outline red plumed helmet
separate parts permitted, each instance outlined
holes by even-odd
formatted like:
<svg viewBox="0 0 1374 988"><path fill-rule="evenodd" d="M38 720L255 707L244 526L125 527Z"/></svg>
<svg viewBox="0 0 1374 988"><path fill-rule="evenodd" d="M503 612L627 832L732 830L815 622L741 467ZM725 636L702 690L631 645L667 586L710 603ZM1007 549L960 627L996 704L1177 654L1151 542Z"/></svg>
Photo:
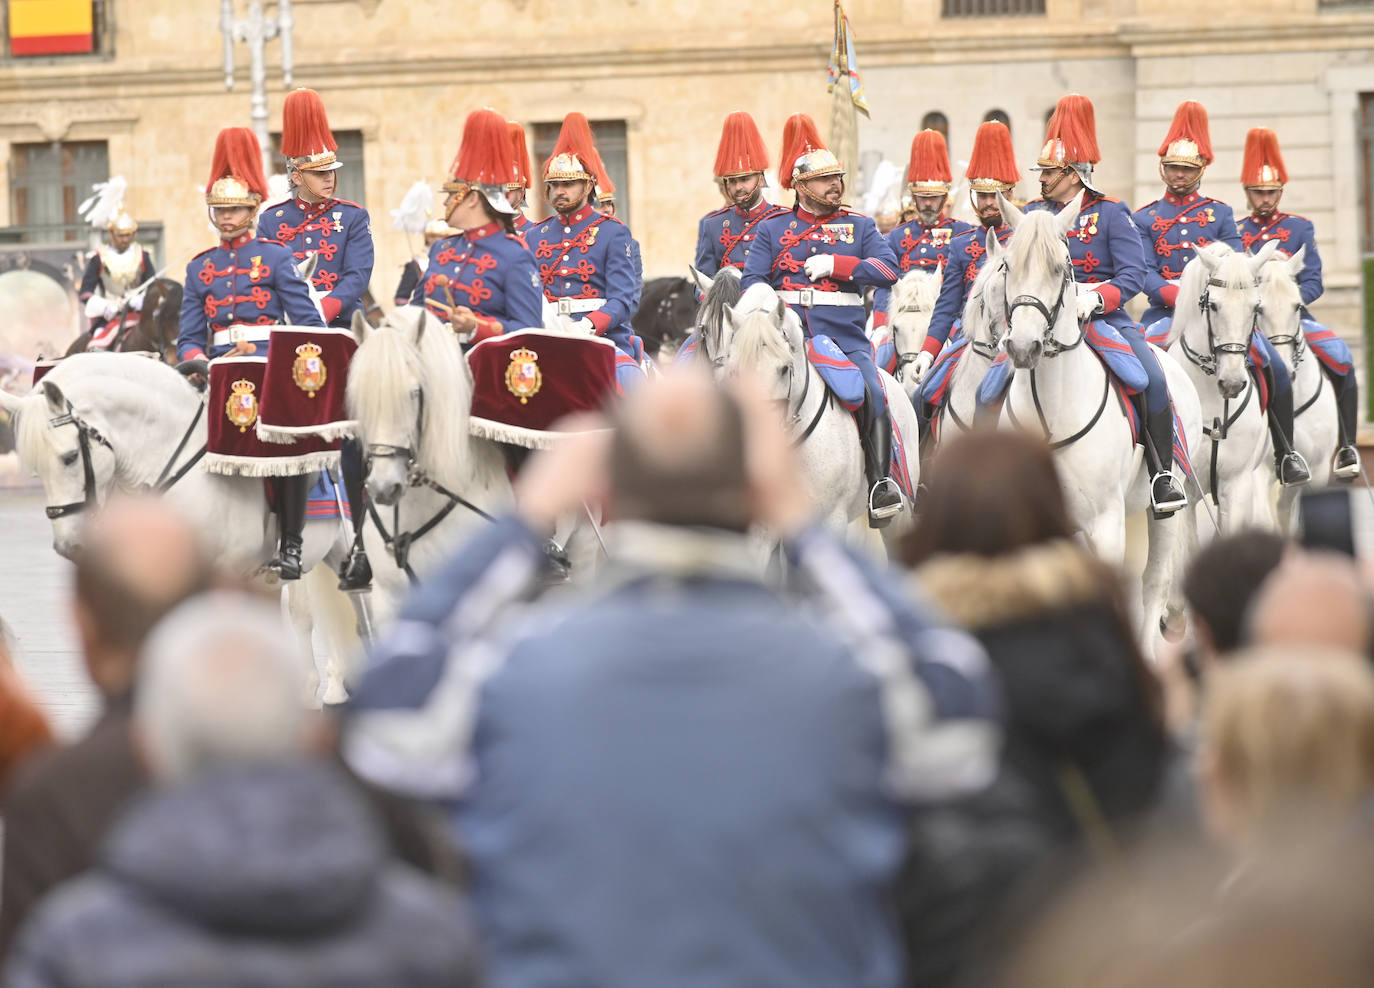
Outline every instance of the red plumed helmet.
<svg viewBox="0 0 1374 988"><path fill-rule="evenodd" d="M1189 100L1182 103L1178 106L1168 133L1157 152L1163 164L1185 164L1202 168L1213 161L1213 152L1210 140L1207 110L1198 102Z"/></svg>
<svg viewBox="0 0 1374 988"><path fill-rule="evenodd" d="M743 111L734 111L725 118L715 161L714 174L717 179L743 176L763 172L769 164L763 139L751 115Z"/></svg>
<svg viewBox="0 0 1374 988"><path fill-rule="evenodd" d="M1281 188L1286 184L1288 177L1276 133L1268 128L1256 127L1247 132L1241 178L1242 185L1247 188Z"/></svg>
<svg viewBox="0 0 1374 988"><path fill-rule="evenodd" d="M1079 94L1068 94L1060 99L1047 126L1046 141L1037 162L1039 166L1052 168L1070 164L1097 164L1101 159L1096 134L1094 106L1088 98Z"/></svg>
<svg viewBox="0 0 1374 988"><path fill-rule="evenodd" d="M833 154L828 150L820 138L815 122L809 115L800 113L790 116L784 126L783 152L779 164L779 181L783 188L791 189L795 180L803 180L814 177L845 173Z"/></svg>
<svg viewBox="0 0 1374 988"><path fill-rule="evenodd" d="M553 152L544 167L544 181L569 181L580 180L597 182L602 171L600 158L596 148L590 125L585 115L579 112L572 112L566 116Z"/></svg>
<svg viewBox="0 0 1374 988"><path fill-rule="evenodd" d="M510 141L514 172L514 177L507 186L508 190L519 189L528 189L530 185L530 159L525 131L522 125L513 121L508 121L507 125Z"/></svg>
<svg viewBox="0 0 1374 988"><path fill-rule="evenodd" d="M911 145L907 181L915 194L934 194L947 193L953 183L947 146L944 136L931 128L916 133Z"/></svg>
<svg viewBox="0 0 1374 988"><path fill-rule="evenodd" d="M1011 135L1006 125L998 121L986 121L978 128L966 173L971 189L975 192L998 192L1009 193L1021 177L1019 170L1016 165Z"/></svg>
<svg viewBox="0 0 1374 988"><path fill-rule="evenodd" d="M454 191L449 186L457 184L493 186L500 185L504 189L506 184L516 180L515 164L511 152L510 134L505 119L494 110L488 108L471 112L465 122L459 150L450 168L451 181L445 184L445 190Z"/></svg>
<svg viewBox="0 0 1374 988"><path fill-rule="evenodd" d="M337 144L332 134L322 99L315 90L300 88L287 95L283 107L282 152L298 170L328 171L342 167L336 156Z"/></svg>
<svg viewBox="0 0 1374 988"><path fill-rule="evenodd" d="M217 136L210 175L206 187L206 203L211 206L244 206L257 207L267 195L268 187L262 164L262 151L254 131L243 126L222 129Z"/></svg>

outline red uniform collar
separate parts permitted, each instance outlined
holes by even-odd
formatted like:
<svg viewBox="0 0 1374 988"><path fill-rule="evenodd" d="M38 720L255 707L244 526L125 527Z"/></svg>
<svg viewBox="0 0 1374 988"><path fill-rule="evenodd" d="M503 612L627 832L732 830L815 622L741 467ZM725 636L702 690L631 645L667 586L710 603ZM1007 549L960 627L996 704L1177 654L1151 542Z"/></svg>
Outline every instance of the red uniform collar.
<svg viewBox="0 0 1374 988"><path fill-rule="evenodd" d="M323 211L336 201L336 199L330 199L312 203L297 195L295 198L296 203L299 207L307 212L316 211L316 212Z"/></svg>
<svg viewBox="0 0 1374 988"><path fill-rule="evenodd" d="M594 211L589 203L585 203L571 214L558 214L560 219L565 225L570 226L581 222L591 216Z"/></svg>
<svg viewBox="0 0 1374 988"><path fill-rule="evenodd" d="M1196 190L1186 196L1181 198L1167 191L1163 197L1164 201L1172 205L1179 206L1189 206L1201 201L1204 197Z"/></svg>
<svg viewBox="0 0 1374 988"><path fill-rule="evenodd" d="M1252 213L1249 218L1253 223L1262 228L1266 228L1279 222L1289 215L1276 210L1267 219L1259 216L1258 214Z"/></svg>
<svg viewBox="0 0 1374 988"><path fill-rule="evenodd" d="M495 221L492 221L482 226L470 229L464 232L464 236L470 241L476 241L495 234L503 229L501 224Z"/></svg>
<svg viewBox="0 0 1374 988"><path fill-rule="evenodd" d="M229 240L221 239L221 246L228 249L235 249L243 246L255 238L255 233L250 231L241 234Z"/></svg>
<svg viewBox="0 0 1374 988"><path fill-rule="evenodd" d="M744 219L754 219L773 207L764 197L760 196L759 202L753 207L747 210L743 210L736 206L732 207L734 212Z"/></svg>
<svg viewBox="0 0 1374 988"><path fill-rule="evenodd" d="M828 214L823 218L815 215L811 213L803 207L798 206L796 210L796 214L799 220L808 224L814 224L827 222L831 220L840 218L847 215L847 211L842 206L834 212Z"/></svg>

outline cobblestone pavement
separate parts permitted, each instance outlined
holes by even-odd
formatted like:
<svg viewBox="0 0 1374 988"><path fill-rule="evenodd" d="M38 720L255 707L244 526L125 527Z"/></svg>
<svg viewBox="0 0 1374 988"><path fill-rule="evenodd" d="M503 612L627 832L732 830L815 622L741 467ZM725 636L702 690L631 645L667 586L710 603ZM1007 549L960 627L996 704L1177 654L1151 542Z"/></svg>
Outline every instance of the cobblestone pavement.
<svg viewBox="0 0 1374 988"><path fill-rule="evenodd" d="M71 566L51 548L51 529L43 511L42 491L0 488L0 618L9 626L16 643L15 661L26 682L35 693L60 735L70 738L78 735L97 713L98 697L85 675L73 622L68 613Z"/></svg>

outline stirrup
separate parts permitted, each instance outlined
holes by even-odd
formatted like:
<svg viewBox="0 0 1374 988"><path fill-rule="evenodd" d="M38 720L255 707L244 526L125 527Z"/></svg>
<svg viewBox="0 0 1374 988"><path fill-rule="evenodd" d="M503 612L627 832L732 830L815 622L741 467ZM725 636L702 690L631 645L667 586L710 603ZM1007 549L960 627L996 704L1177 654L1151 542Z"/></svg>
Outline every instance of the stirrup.
<svg viewBox="0 0 1374 988"><path fill-rule="evenodd" d="M1360 475L1360 460L1358 451L1353 444L1345 444L1338 448L1335 455L1335 465L1333 469L1333 475L1340 479L1352 479Z"/></svg>
<svg viewBox="0 0 1374 988"><path fill-rule="evenodd" d="M1150 480L1150 489L1151 509L1156 518L1165 517L1187 506L1187 500L1186 496L1173 487L1176 479L1171 472L1161 471L1153 475ZM1161 480L1166 482L1173 490L1173 496L1163 499L1157 497L1158 484Z"/></svg>
<svg viewBox="0 0 1374 988"><path fill-rule="evenodd" d="M871 527L883 527L894 517L903 511L905 506L896 484L890 478L884 477L874 484L869 493L868 500L868 514Z"/></svg>
<svg viewBox="0 0 1374 988"><path fill-rule="evenodd" d="M1279 456L1276 466L1276 474L1280 484L1285 487L1295 487L1307 484L1311 478L1310 471L1304 458L1294 448Z"/></svg>

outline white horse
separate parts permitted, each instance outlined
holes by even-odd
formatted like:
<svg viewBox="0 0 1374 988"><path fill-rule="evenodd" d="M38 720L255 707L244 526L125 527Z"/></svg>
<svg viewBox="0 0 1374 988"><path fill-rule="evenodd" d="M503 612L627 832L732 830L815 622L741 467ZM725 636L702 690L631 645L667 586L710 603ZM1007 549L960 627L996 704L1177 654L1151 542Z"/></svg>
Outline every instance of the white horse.
<svg viewBox="0 0 1374 988"><path fill-rule="evenodd" d="M347 395L350 418L355 418L367 465L366 487L376 515L364 525L365 546L370 559L387 559L396 564L374 572L376 619L381 623L393 614L414 580L434 572L463 538L510 508L514 498L504 459L497 444L469 435L469 420L472 398L472 376L456 336L423 307L407 306L393 309L376 329L355 313L352 328L361 345L351 359Z"/></svg>
<svg viewBox="0 0 1374 988"><path fill-rule="evenodd" d="M966 432L973 427L977 410L976 391L999 352L1000 337L1005 333L1005 283L1006 265L1005 252L994 234L989 233L986 259L969 290L962 316L962 331L968 342L951 372L945 400L932 423L932 441L941 442L949 429Z"/></svg>
<svg viewBox="0 0 1374 988"><path fill-rule="evenodd" d="M1183 270L1167 346L1197 391L1206 434L1200 445L1190 445L1198 482L1204 491L1215 493L1219 529L1225 534L1251 526L1274 527L1275 520L1270 503L1272 448L1258 390L1249 371L1249 347L1257 322L1260 299L1257 277L1278 246L1275 240L1255 255L1240 254L1221 242L1200 249Z"/></svg>
<svg viewBox="0 0 1374 988"><path fill-rule="evenodd" d="M1003 405L1003 417L1011 423L1043 437L1053 446L1070 514L1098 554L1117 566L1125 561L1127 518L1150 507L1150 478L1133 440L1125 409L1114 396L1106 369L1087 345L1076 314L1077 288L1066 237L1077 223L1080 199L1056 215L1044 210L1024 214L1004 201L1003 214L1016 231L1006 251L1006 295L1009 300L1006 350L1016 370ZM1141 579L1141 638L1151 652L1158 643L1158 630L1169 606L1176 602L1178 571L1192 539L1192 516L1185 511L1160 519L1150 518L1148 557ZM1197 397L1175 362L1159 354L1187 439L1194 443L1201 432Z"/></svg>
<svg viewBox="0 0 1374 988"><path fill-rule="evenodd" d="M891 288L888 311L888 328L897 356L897 363L894 374L910 400L919 389L920 383L910 371L910 365L920 354L940 291L943 269L931 270L915 268L902 276Z"/></svg>
<svg viewBox="0 0 1374 988"><path fill-rule="evenodd" d="M725 312L739 302L741 273L738 268L728 267L713 276L704 275L694 267L689 266L691 277L702 297L696 316L693 331L697 341L697 356L713 366L719 365L723 349L723 341L726 333Z"/></svg>
<svg viewBox="0 0 1374 988"><path fill-rule="evenodd" d="M1330 385L1318 359L1309 352L1302 326L1304 310L1297 278L1302 269L1306 246L1291 257L1275 254L1259 271L1260 308L1258 328L1278 351L1292 379L1295 414L1294 446L1308 464L1313 486L1323 486L1331 482L1334 454L1339 445L1338 411L1335 391ZM1292 532L1296 521L1297 487L1280 488L1277 509L1278 521L1285 532Z"/></svg>
<svg viewBox="0 0 1374 988"><path fill-rule="evenodd" d="M45 491L56 552L71 559L81 547L83 515L116 491L163 490L196 528L208 553L227 573L246 579L261 578L264 564L276 553L277 536L262 479L209 473L194 461L207 444L206 401L174 368L133 354L95 352L76 354L61 361L28 396L16 397L0 392L0 403L14 418L19 460L39 477ZM307 607L313 609L330 648L325 702L336 702L344 697L342 664L360 652L355 607L336 589L336 568L347 556L349 539L336 518L307 520L302 556L306 579L288 586L288 602L310 655ZM319 681L312 662L310 688L312 697Z"/></svg>
<svg viewBox="0 0 1374 988"><path fill-rule="evenodd" d="M725 314L726 333L721 341L724 373L754 372L762 381L774 382L774 398L784 405L788 423L797 443L808 490L826 525L858 544L877 546L868 522L868 488L865 477L864 460L852 415L831 396L818 372L807 359L801 322L770 286L761 283L747 288L736 307ZM906 464L914 487L919 481L916 415L894 378L879 370L884 382L891 414L904 439ZM888 544L911 524L913 506L908 502L904 513L880 532Z"/></svg>

